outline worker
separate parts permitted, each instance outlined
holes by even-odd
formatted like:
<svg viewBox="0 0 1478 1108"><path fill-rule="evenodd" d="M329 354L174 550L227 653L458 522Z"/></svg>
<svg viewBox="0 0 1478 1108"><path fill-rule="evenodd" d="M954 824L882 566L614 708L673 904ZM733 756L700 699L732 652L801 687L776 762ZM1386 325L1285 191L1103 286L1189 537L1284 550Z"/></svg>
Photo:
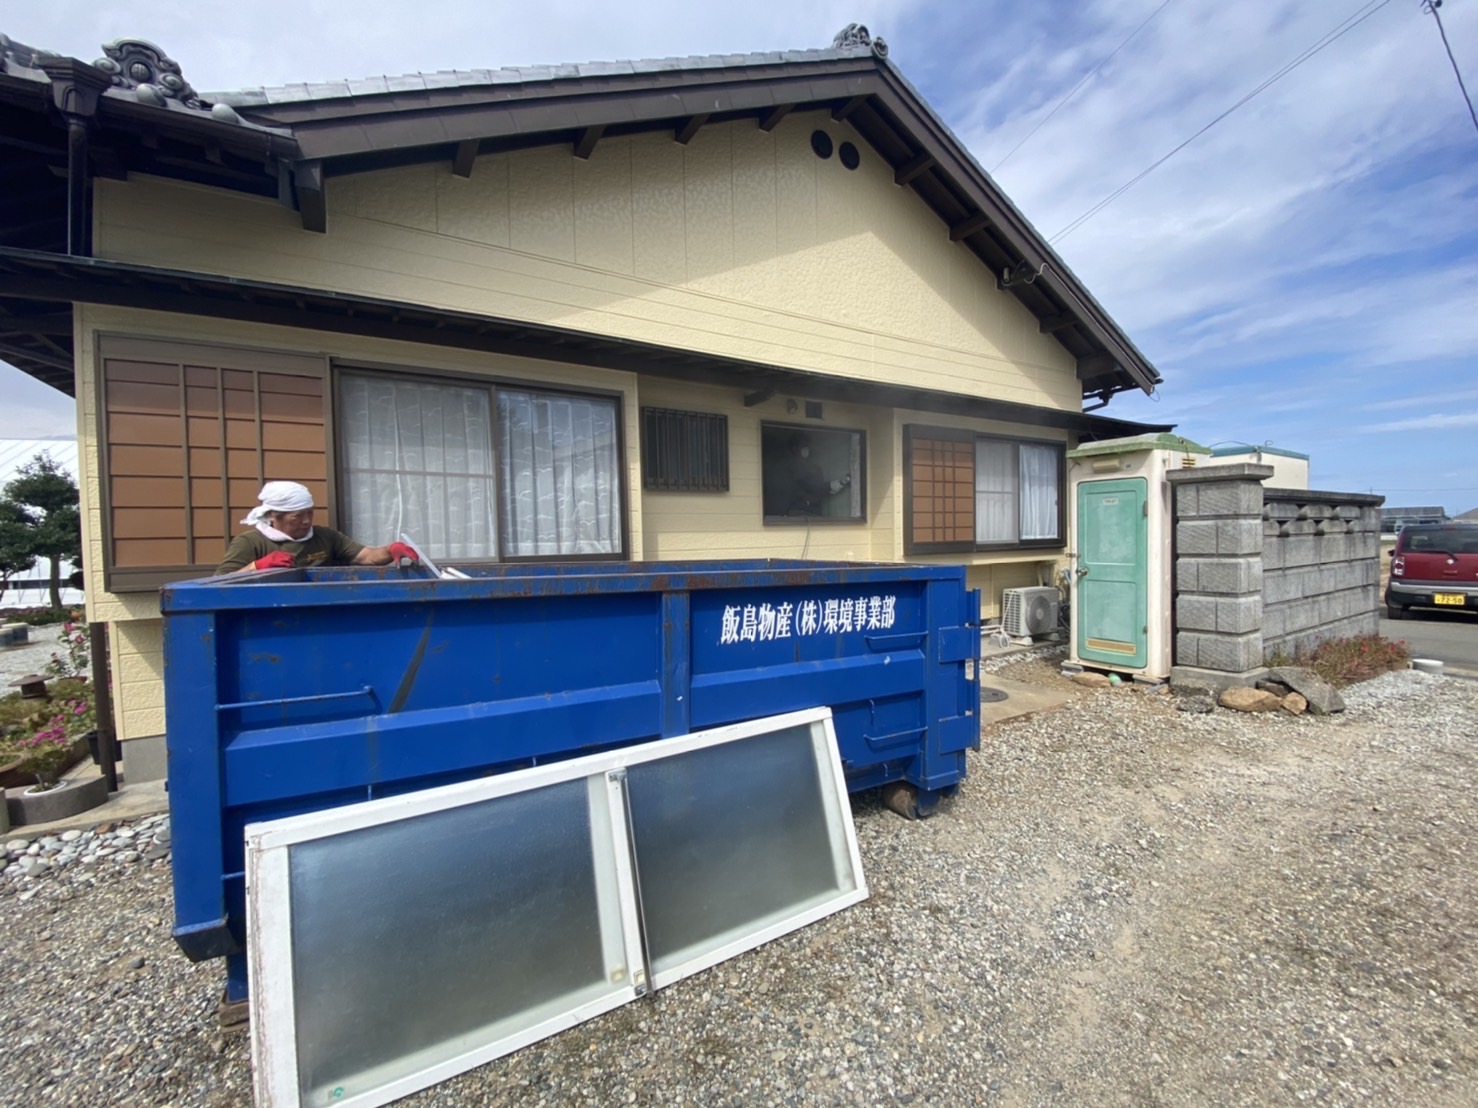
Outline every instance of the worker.
<svg viewBox="0 0 1478 1108"><path fill-rule="evenodd" d="M258 506L252 509L242 523L254 528L235 536L215 574L294 567L358 565L381 566L399 562L403 559L419 562L415 549L403 542L393 542L385 546L366 546L338 531L313 525L314 508L312 495L304 485L290 481L269 481L260 489Z"/></svg>
<svg viewBox="0 0 1478 1108"><path fill-rule="evenodd" d="M789 455L776 473L776 505L782 515L820 515L827 497L841 492L851 484L851 474L828 480L823 474L820 464L811 456L809 438L803 433L798 432L791 435L789 442Z"/></svg>

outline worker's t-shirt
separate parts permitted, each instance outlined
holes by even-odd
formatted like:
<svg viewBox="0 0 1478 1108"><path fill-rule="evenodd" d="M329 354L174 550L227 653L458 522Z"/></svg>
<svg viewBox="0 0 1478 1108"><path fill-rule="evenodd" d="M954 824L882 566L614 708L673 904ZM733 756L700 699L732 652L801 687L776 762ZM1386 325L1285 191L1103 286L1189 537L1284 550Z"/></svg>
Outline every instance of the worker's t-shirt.
<svg viewBox="0 0 1478 1108"><path fill-rule="evenodd" d="M244 568L270 552L284 551L294 556L298 566L347 565L364 549L364 545L331 528L315 526L312 535L305 541L274 542L256 529L239 534L231 541L222 563L215 570L217 575L233 572Z"/></svg>

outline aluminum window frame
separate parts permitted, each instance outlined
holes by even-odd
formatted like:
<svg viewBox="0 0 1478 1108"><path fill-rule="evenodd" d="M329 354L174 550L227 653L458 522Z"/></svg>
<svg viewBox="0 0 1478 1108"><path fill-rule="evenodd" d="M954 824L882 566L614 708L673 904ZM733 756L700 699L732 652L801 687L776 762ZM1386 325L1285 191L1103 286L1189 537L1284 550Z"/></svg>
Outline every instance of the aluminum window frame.
<svg viewBox="0 0 1478 1108"><path fill-rule="evenodd" d="M830 708L823 707L782 714L461 783L248 825L245 832L247 846L248 960L254 1091L259 1105L296 1105L304 1103L299 1076L292 935L291 850L297 845L581 779L588 782L593 800L603 781L605 824L614 870L621 944L628 973L608 994L399 1078L333 1100L346 1108L373 1108L426 1088L592 1018L864 900L868 895ZM632 767L799 726L808 728L840 886L851 881L834 896L697 955L652 977L641 924L641 893L626 788L626 771ZM603 839L596 831L602 812L591 804L593 855ZM845 850L839 855L833 833L840 827Z"/></svg>

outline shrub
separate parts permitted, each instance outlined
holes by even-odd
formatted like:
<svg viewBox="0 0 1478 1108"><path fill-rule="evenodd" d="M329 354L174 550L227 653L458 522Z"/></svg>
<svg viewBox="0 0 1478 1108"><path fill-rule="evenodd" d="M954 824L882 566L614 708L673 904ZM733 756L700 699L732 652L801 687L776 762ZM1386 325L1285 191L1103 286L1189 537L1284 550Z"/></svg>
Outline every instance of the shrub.
<svg viewBox="0 0 1478 1108"><path fill-rule="evenodd" d="M86 678L77 677L51 682L46 700L26 699L15 693L0 699L0 762L19 760L19 770L37 775L38 782L49 784L74 761L74 745L79 738L96 727L96 718L92 685Z"/></svg>
<svg viewBox="0 0 1478 1108"><path fill-rule="evenodd" d="M1403 641L1387 639L1377 634L1330 640L1320 643L1308 658L1306 664L1332 685L1339 687L1370 679L1384 673L1407 668L1412 654L1410 647Z"/></svg>
<svg viewBox="0 0 1478 1108"><path fill-rule="evenodd" d="M9 623L23 623L33 626L42 626L56 624L75 618L75 614L47 607L45 608L20 608L0 609L0 622Z"/></svg>

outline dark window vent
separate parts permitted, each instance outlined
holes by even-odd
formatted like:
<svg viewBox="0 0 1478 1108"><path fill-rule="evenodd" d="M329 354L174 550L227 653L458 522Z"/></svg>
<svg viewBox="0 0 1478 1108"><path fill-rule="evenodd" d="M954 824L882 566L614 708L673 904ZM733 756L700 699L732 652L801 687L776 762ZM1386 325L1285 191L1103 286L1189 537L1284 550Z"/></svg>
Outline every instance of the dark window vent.
<svg viewBox="0 0 1478 1108"><path fill-rule="evenodd" d="M641 451L644 489L660 491L720 492L729 490L727 417L723 415L688 412L656 408L643 408Z"/></svg>

